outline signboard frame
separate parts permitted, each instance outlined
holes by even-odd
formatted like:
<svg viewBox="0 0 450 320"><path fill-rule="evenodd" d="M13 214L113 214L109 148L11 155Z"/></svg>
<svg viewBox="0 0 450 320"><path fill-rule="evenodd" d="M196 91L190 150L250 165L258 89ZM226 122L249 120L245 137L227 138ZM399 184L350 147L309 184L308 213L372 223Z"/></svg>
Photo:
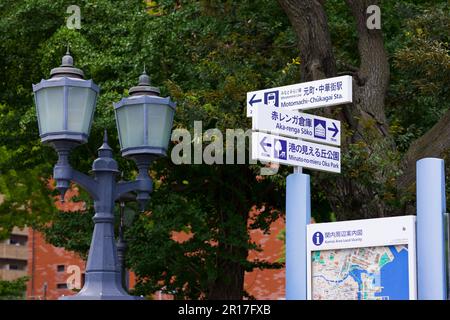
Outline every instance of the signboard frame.
<svg viewBox="0 0 450 320"><path fill-rule="evenodd" d="M255 91L247 92L247 117L253 117L254 108L269 106L276 107L287 110L306 110L339 105L353 102L353 84L352 76L346 75L342 76L313 81Z"/></svg>
<svg viewBox="0 0 450 320"><path fill-rule="evenodd" d="M281 108L265 107L255 109L252 119L252 130L270 133L276 135L284 136L333 146L340 146L341 142L341 121L333 119L300 112L296 110L286 110ZM318 128L321 128L322 132L318 134Z"/></svg>
<svg viewBox="0 0 450 320"><path fill-rule="evenodd" d="M341 173L341 149L336 147L323 144L319 144L302 140L253 131L252 134L252 159L257 160L293 166L299 166L310 169L328 172ZM281 156L276 157L275 153L277 146L281 147L279 151L285 153ZM293 144L295 152L290 148Z"/></svg>
<svg viewBox="0 0 450 320"><path fill-rule="evenodd" d="M408 272L409 300L417 300L417 268L416 245L416 216L401 216L394 217L358 220L326 223L312 224L307 225L306 253L307 269L307 299L312 300L312 256L313 252L320 251L374 247L382 247L394 245L408 245ZM342 230L359 231L353 235L346 237L329 236L327 241L327 234L337 233L336 230L340 231ZM319 233L323 235L322 244L317 237ZM317 246L314 241L321 243ZM312 239L315 235L316 239ZM361 229L361 234L358 233Z"/></svg>

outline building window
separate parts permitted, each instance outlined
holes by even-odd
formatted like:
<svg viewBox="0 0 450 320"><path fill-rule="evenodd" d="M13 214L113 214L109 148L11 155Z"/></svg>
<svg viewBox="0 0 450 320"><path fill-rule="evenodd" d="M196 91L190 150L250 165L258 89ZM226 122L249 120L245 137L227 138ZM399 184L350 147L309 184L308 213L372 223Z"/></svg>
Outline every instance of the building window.
<svg viewBox="0 0 450 320"><path fill-rule="evenodd" d="M57 285L57 289L67 289L67 283L58 283Z"/></svg>
<svg viewBox="0 0 450 320"><path fill-rule="evenodd" d="M9 244L12 245L21 246L25 246L27 243L27 237L15 235L11 235L10 239L9 240Z"/></svg>
<svg viewBox="0 0 450 320"><path fill-rule="evenodd" d="M57 272L64 272L65 270L65 265L58 265L57 268Z"/></svg>
<svg viewBox="0 0 450 320"><path fill-rule="evenodd" d="M10 264L9 266L9 270L19 270L19 269L18 265Z"/></svg>

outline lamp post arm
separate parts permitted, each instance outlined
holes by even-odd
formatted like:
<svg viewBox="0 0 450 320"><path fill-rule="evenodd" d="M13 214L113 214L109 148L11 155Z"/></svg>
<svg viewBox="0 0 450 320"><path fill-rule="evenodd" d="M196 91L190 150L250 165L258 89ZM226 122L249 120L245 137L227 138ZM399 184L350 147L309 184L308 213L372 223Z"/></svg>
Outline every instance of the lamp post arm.
<svg viewBox="0 0 450 320"><path fill-rule="evenodd" d="M150 178L144 179L138 179L134 181L125 182L121 182L117 183L115 199L116 200L128 193L131 192L138 192L151 193L152 189L152 182Z"/></svg>
<svg viewBox="0 0 450 320"><path fill-rule="evenodd" d="M79 185L89 193L94 200L99 200L99 196L98 192L99 188L99 183L93 178L72 168L72 181L73 181Z"/></svg>
<svg viewBox="0 0 450 320"><path fill-rule="evenodd" d="M95 179L84 174L74 169L68 163L62 164L60 161L54 168L54 178L57 184L57 188L61 194L63 199L66 191L69 187L71 181L75 182L88 192L94 199L94 200L98 200L99 197L98 192L98 183Z"/></svg>
<svg viewBox="0 0 450 320"><path fill-rule="evenodd" d="M72 168L69 162L69 155L71 150L78 145L73 142L61 140L52 142L52 144L58 154L58 161L54 167L53 176L56 182L56 188L60 193L62 202L66 192L70 187L70 182L72 181L77 183L84 189L97 201L99 197L99 191L98 183L95 179L84 174Z"/></svg>

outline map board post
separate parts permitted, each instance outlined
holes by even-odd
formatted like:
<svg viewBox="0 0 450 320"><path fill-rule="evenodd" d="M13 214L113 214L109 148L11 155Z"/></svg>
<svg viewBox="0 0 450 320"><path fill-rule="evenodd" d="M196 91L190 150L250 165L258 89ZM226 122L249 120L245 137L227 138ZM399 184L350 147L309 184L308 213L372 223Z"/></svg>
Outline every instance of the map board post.
<svg viewBox="0 0 450 320"><path fill-rule="evenodd" d="M307 225L307 251L308 299L320 300L417 300L416 245L416 216L401 216L394 217L313 224Z"/></svg>
<svg viewBox="0 0 450 320"><path fill-rule="evenodd" d="M445 223L444 215L446 211L445 180L444 160L433 158L426 158L417 161L417 242L418 296L420 300L447 300L447 268L445 232Z"/></svg>

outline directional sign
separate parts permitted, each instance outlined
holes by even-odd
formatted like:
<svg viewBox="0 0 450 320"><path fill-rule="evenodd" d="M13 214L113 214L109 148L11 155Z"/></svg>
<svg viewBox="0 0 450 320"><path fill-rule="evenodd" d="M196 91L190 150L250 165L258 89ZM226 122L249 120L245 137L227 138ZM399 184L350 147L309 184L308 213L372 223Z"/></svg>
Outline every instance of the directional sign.
<svg viewBox="0 0 450 320"><path fill-rule="evenodd" d="M303 110L336 105L348 103L352 102L352 76L342 76L338 77L325 79L309 82L251 92L247 92L247 116L251 117L255 108L269 106L277 108L282 108L288 110Z"/></svg>
<svg viewBox="0 0 450 320"><path fill-rule="evenodd" d="M330 172L340 173L341 163L341 159L340 148L323 145L295 139L287 138L259 132L252 132L252 158L258 160L308 168L313 169Z"/></svg>
<svg viewBox="0 0 450 320"><path fill-rule="evenodd" d="M262 107L254 109L254 114L252 120L252 130L258 130L290 137L327 144L340 146L340 121L308 114L276 108L268 107Z"/></svg>

